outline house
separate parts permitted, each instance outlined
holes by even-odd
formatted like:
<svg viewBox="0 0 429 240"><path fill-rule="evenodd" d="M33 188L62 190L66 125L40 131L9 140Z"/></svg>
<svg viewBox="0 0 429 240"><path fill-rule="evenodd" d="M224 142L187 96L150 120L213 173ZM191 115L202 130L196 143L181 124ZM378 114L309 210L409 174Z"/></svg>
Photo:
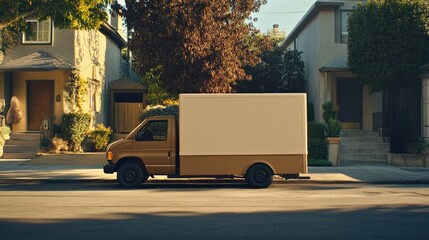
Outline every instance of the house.
<svg viewBox="0 0 429 240"><path fill-rule="evenodd" d="M369 93L367 86L362 85L350 69L348 65L348 52L347 48L348 34L348 18L350 14L362 1L341 0L343 1L316 1L296 26L279 45L284 49L297 50L303 52L301 56L305 66L305 77L307 86L308 100L313 104L315 121L323 123L323 113L322 104L329 101L340 107L338 117L342 124L343 131L341 136L340 157L340 162L353 161L368 161L387 162L388 143L384 143L378 132L382 127L382 120L383 98L382 93Z"/></svg>
<svg viewBox="0 0 429 240"><path fill-rule="evenodd" d="M24 117L22 121L12 127L13 132L24 132L39 131L43 120L50 117L54 124L59 124L64 113L70 112L71 107L66 100L69 92L69 80L71 72L77 70L80 77L88 81L88 91L83 111L91 113L93 125L100 123L113 126L115 124L112 118L118 110L114 108L114 103L118 101L123 102L137 102L142 106L144 101L142 88L136 84L129 84L130 79L125 76L127 71L123 67L123 62L120 51L127 45L122 33L122 19L117 13L110 17L109 23L105 23L97 30L70 30L56 28L54 22L49 19L40 22L35 18L29 18L25 21L33 28L33 35L23 33L19 40L18 45L5 55L0 57L0 99L5 99L7 106L12 96L16 96L20 102L20 107ZM131 100L120 93L129 93L136 95ZM128 86L128 88L111 89L112 82L116 86ZM119 96L119 101L114 97Z"/></svg>
<svg viewBox="0 0 429 240"><path fill-rule="evenodd" d="M302 51L302 59L305 64L305 78L307 82L307 88L309 100L314 104L315 120L319 122L323 122L322 113L323 115L322 104L329 101L341 107L338 114L339 119L342 123L344 129L358 129L370 131L377 130L380 126L379 118L382 111L382 93L376 93L370 94L367 87L362 85L356 77L350 70L348 66L347 39L348 35L347 26L347 20L349 15L361 1L341 1L316 1L302 19L281 44L282 48Z"/></svg>

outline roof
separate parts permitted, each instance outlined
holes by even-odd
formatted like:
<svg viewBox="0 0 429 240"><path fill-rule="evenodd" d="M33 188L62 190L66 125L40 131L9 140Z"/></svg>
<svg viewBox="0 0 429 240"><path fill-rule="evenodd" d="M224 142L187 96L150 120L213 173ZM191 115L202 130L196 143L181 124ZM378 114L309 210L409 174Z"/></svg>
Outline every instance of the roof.
<svg viewBox="0 0 429 240"><path fill-rule="evenodd" d="M42 51L38 51L28 55L11 60L0 65L0 70L9 71L42 71L65 70L72 70L75 68L74 65L66 61L59 57L53 55L47 52Z"/></svg>
<svg viewBox="0 0 429 240"><path fill-rule="evenodd" d="M349 65L348 64L348 56L346 55L347 56L342 56L335 59L329 63L319 69L320 72L332 72L345 71L349 71L350 69Z"/></svg>
<svg viewBox="0 0 429 240"><path fill-rule="evenodd" d="M117 30L113 28L110 24L106 23L103 23L100 27L100 32L101 32L113 40L121 50L125 46L127 42L124 39L118 32Z"/></svg>
<svg viewBox="0 0 429 240"><path fill-rule="evenodd" d="M110 90L131 90L144 91L144 87L136 82L127 77L123 77L123 78L111 82Z"/></svg>
<svg viewBox="0 0 429 240"><path fill-rule="evenodd" d="M279 45L279 46L284 47L282 46L286 47L291 43L292 43L299 34L306 26L317 14L321 9L327 9L338 8L344 5L344 3L343 2L333 1L316 1L312 6L307 12L297 25L295 27Z"/></svg>

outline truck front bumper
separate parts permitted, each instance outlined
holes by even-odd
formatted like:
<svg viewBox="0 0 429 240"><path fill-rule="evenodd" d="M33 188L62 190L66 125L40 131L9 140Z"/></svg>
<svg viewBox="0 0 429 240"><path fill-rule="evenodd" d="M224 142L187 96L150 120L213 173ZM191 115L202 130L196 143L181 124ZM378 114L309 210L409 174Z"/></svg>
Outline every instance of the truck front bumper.
<svg viewBox="0 0 429 240"><path fill-rule="evenodd" d="M115 165L113 164L109 164L111 163L104 165L103 169L104 171L104 173L109 174L113 174L115 171Z"/></svg>

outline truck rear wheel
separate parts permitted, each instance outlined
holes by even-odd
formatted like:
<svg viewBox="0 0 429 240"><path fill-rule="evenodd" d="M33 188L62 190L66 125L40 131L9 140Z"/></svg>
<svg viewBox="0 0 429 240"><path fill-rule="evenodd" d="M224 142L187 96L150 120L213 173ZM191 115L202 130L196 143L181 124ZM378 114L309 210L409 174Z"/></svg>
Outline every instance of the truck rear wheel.
<svg viewBox="0 0 429 240"><path fill-rule="evenodd" d="M271 185L271 184L273 180L273 173L270 167L265 164L255 164L249 168L246 174L245 178L249 185L250 185L255 188L266 188Z"/></svg>
<svg viewBox="0 0 429 240"><path fill-rule="evenodd" d="M121 186L125 188L134 188L138 187L149 178L148 177L147 171L141 168L138 164L129 162L124 164L119 167L117 175L117 179Z"/></svg>

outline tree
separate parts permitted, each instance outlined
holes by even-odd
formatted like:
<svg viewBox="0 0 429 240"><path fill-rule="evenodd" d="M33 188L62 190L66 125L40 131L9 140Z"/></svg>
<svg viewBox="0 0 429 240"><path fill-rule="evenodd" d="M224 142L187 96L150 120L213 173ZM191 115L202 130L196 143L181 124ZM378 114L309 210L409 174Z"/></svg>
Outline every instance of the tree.
<svg viewBox="0 0 429 240"><path fill-rule="evenodd" d="M7 124L11 125L20 123L23 117L23 115L20 109L18 97L14 96L11 98L10 107L7 113L6 120Z"/></svg>
<svg viewBox="0 0 429 240"><path fill-rule="evenodd" d="M159 79L161 74L163 70L163 66L159 66L153 69L152 69L145 73L145 74L142 78L141 84L146 88L148 93L147 96L147 101L148 101L150 105L163 105L166 100L177 100L178 98L177 94L170 94L166 91L166 87L163 84Z"/></svg>
<svg viewBox="0 0 429 240"><path fill-rule="evenodd" d="M81 29L97 29L107 18L106 8L111 0L60 0L0 0L0 50L4 52L15 44L17 40L17 36L23 31L29 33L30 30L25 22L25 18L31 16L35 16L40 20L51 18L54 22L56 27L62 28Z"/></svg>
<svg viewBox="0 0 429 240"><path fill-rule="evenodd" d="M140 75L144 76L149 70L162 65L164 69L160 75L160 80L170 93L197 92L228 92L237 79L249 78L250 76L245 73L244 66L257 64L260 60L261 46L267 45L263 39L256 38L257 31L252 25L245 22L253 11L257 11L266 0L223 0L219 1L205 0L192 0L172 1L166 0L148 1L126 0L126 7L123 11L126 19L128 29L133 29L132 40L130 46Z"/></svg>
<svg viewBox="0 0 429 240"><path fill-rule="evenodd" d="M349 63L351 69L363 83L367 84L371 92L377 92L383 90L391 90L411 86L419 82L419 68L428 62L429 39L428 36L429 15L428 6L423 0L370 0L365 4L359 5L349 18L349 36L348 41Z"/></svg>
<svg viewBox="0 0 429 240"><path fill-rule="evenodd" d="M295 50L283 50L279 48L274 48L273 50L265 51L262 55L262 62L255 66L246 68L246 72L252 76L252 81L238 81L235 89L238 92L271 93L288 92L304 92L305 88L304 71L304 64L300 57L302 53Z"/></svg>

